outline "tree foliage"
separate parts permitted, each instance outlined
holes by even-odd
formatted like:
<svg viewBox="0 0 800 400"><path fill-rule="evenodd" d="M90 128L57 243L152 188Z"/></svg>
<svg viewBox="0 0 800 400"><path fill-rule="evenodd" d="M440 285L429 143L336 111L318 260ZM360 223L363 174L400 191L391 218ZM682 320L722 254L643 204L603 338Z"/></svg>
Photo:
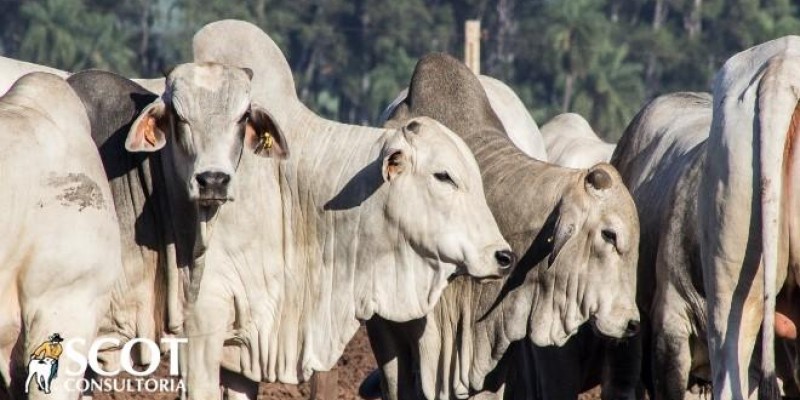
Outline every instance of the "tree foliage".
<svg viewBox="0 0 800 400"><path fill-rule="evenodd" d="M156 76L171 66L190 59L190 43L193 33L206 23L227 17L248 20L265 29L285 52L293 70L302 100L325 116L353 123L374 123L381 110L407 84L417 59L428 52L441 51L462 57L465 19L482 20L482 71L509 83L520 95L540 124L559 112L580 112L606 139L615 140L645 100L662 93L683 90L708 91L713 74L729 56L755 44L800 31L800 7L795 0L405 0L401 1L345 0L43 0L32 1L0 0L0 54L70 70L94 67L145 77Z"/></svg>

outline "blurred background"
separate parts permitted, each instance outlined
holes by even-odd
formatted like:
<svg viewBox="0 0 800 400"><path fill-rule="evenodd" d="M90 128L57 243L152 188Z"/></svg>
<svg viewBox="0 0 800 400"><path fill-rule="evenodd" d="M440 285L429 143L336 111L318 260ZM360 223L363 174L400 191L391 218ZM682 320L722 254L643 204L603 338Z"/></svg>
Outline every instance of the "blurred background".
<svg viewBox="0 0 800 400"><path fill-rule="evenodd" d="M0 51L2 55L74 71L93 67L107 69L132 77L156 77L172 65L190 60L192 34L207 22L227 18L247 19L261 27L278 43L290 62L302 100L322 115L340 121L359 124L373 124L383 108L407 85L417 58L431 51L442 51L463 58L465 19L481 20L481 72L500 79L515 89L540 125L559 112L581 113L606 140L615 141L643 102L661 93L683 90L708 91L715 72L729 56L752 45L791 33L800 34L800 2L794 0L203 0L0 0Z"/></svg>

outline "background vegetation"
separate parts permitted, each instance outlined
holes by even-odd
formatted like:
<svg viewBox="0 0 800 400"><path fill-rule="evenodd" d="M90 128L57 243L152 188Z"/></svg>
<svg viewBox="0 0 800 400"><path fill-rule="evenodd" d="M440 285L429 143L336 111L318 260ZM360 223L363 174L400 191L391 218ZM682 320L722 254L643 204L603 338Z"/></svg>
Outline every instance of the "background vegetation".
<svg viewBox="0 0 800 400"><path fill-rule="evenodd" d="M791 33L800 33L800 7L797 0L204 0L0 0L0 54L73 71L91 67L110 69L129 76L153 77L171 65L189 60L191 35L205 23L224 18L248 19L266 30L284 51L296 76L299 94L308 105L327 117L353 123L373 123L382 109L407 83L417 58L431 51L442 51L463 57L463 22L469 18L482 20L482 72L507 82L516 90L541 125L558 112L573 111L584 115L602 136L615 141L642 102L658 94L680 90L707 91L714 73L730 55L758 43Z"/></svg>

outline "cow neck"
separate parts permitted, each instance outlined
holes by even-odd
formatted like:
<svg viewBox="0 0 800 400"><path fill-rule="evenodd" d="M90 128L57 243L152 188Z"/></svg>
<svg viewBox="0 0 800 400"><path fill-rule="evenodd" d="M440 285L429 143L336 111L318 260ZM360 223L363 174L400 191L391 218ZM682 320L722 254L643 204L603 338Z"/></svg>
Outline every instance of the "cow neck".
<svg viewBox="0 0 800 400"><path fill-rule="evenodd" d="M456 267L445 265L439 266L437 261L422 257L404 238L398 227L387 221L384 212L389 190L381 175L382 151L385 143L395 131L342 124L320 118L306 109L301 109L295 114L290 134L290 144L294 150L287 164L294 166L286 175L297 187L299 197L294 199L296 209L315 211L300 218L308 218L303 226L315 233L316 246L324 257L318 260L310 260L309 268L326 268L345 269L355 284L354 291L332 289L338 293L353 293L354 317L365 320L377 313L388 319L418 318L428 312L446 284L447 277ZM395 315L397 305L410 301L401 297L414 290L413 301L401 315ZM414 275L410 271L423 271L424 276ZM349 282L335 282L334 285L349 285ZM397 241L405 243L399 247L395 245Z"/></svg>
<svg viewBox="0 0 800 400"><path fill-rule="evenodd" d="M458 279L444 291L443 299L436 308L437 322L441 330L447 330L452 337L461 336L460 340L444 339L441 346L454 346L453 351L462 355L452 360L428 360L432 365L426 370L448 375L437 363L459 362L459 370L469 370L469 374L452 376L452 380L465 380L450 387L471 387L477 390L483 389L487 376L493 372L513 341L524 339L532 327L531 312L535 303L546 301L542 295L547 254L546 233L541 230L552 220L563 194L579 185L586 172L555 166L530 158L513 145L503 134L490 131L461 130L460 134L475 156L480 168L488 204L504 237L521 260L511 275L501 281L478 283L471 280ZM493 355L486 358L472 357L486 354ZM492 340L476 339L475 334ZM552 307L550 302L538 306ZM457 318L445 317L456 314ZM432 337L422 340L437 340Z"/></svg>
<svg viewBox="0 0 800 400"><path fill-rule="evenodd" d="M185 185L178 177L173 165L173 156L171 146L167 145L161 153L161 166L165 183L166 204L171 218L172 231L174 235L176 260L182 274L183 287L188 289L184 292L188 302L193 302L197 294L205 265L204 261L206 252L213 230L214 224L217 218L219 207L199 207L197 203L188 197L185 190L181 190Z"/></svg>

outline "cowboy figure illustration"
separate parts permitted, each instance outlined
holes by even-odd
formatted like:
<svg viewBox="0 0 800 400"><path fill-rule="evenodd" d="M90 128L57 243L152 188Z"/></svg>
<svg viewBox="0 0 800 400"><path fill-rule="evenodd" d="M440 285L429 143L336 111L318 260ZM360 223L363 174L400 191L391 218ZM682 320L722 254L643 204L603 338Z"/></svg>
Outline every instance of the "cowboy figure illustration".
<svg viewBox="0 0 800 400"><path fill-rule="evenodd" d="M28 367L28 375L25 386L25 393L28 393L31 380L35 379L39 390L47 394L50 394L50 385L53 379L57 376L58 368L58 360L63 351L61 343L63 340L59 333L54 333L49 337L47 341L38 346L30 356Z"/></svg>

